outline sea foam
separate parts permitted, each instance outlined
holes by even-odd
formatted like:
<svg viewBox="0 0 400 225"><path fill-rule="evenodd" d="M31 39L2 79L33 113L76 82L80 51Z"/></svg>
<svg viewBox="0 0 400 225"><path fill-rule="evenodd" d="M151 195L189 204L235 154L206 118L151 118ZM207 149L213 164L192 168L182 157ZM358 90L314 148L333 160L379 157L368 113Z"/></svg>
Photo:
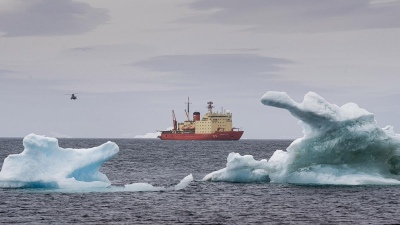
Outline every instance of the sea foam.
<svg viewBox="0 0 400 225"><path fill-rule="evenodd" d="M202 180L241 182L269 181L276 183L327 184L361 185L366 184L400 184L400 136L396 134L391 126L380 128L374 118L373 114L361 108L356 103L348 103L340 107L327 101L312 91L306 94L302 103L297 103L284 92L267 92L260 100L265 105L286 109L295 117L299 119L303 129L304 137L294 140L286 150L276 150L269 160L257 161L249 157L231 153L228 157L227 167L207 175Z"/></svg>

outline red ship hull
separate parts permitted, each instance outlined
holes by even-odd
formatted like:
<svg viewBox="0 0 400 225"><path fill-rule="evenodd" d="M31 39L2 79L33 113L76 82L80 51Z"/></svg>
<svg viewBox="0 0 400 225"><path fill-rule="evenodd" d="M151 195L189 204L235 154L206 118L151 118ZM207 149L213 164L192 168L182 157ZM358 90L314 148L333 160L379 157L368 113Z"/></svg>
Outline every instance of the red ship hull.
<svg viewBox="0 0 400 225"><path fill-rule="evenodd" d="M162 140L239 140L243 134L244 131L230 131L228 132L217 132L209 134L204 134L186 133L182 133L162 132L162 134L158 137Z"/></svg>

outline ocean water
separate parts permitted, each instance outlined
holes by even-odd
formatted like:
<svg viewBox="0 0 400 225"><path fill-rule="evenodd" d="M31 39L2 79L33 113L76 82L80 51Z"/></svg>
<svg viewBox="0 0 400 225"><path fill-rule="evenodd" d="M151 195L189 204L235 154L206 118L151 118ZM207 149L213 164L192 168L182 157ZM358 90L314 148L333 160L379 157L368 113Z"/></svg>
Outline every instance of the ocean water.
<svg viewBox="0 0 400 225"><path fill-rule="evenodd" d="M255 159L268 159L276 149L285 149L293 140L245 140L226 142L188 141L169 141L138 139L59 139L59 146L65 148L87 148L97 146L109 140L113 141L119 145L120 151L117 156L103 165L101 171L106 174L114 186L143 182L149 183L155 186L173 186L191 172L195 180L187 188L178 191L164 192L108 192L66 193L49 190L25 189L0 189L0 223L5 224L17 223L28 224L148 224L327 224L389 224L400 223L400 186L379 186L375 185L359 186L311 185L296 185L290 184L205 182L200 180L207 174L225 167L227 155L231 152L253 155ZM23 152L22 139L4 139L0 140L0 166L8 155Z"/></svg>

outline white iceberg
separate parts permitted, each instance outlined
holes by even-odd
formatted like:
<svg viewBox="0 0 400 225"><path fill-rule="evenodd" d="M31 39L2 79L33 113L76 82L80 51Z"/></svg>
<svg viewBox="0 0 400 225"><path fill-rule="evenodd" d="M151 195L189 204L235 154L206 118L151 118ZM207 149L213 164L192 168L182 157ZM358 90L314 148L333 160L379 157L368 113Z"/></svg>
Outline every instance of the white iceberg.
<svg viewBox="0 0 400 225"><path fill-rule="evenodd" d="M112 158L118 153L119 149L118 145L112 142L108 142L97 147L85 149L60 148L56 138L42 136L34 134L29 134L23 139L24 151L19 154L12 154L5 158L0 174L0 188L39 188L71 191L99 191L103 192L118 191L166 191L179 190L185 188L193 179L191 174L184 178L180 183L175 186L167 188L161 187L155 187L146 183L129 184L124 187L118 187L112 186L107 176L99 171L104 162Z"/></svg>
<svg viewBox="0 0 400 225"><path fill-rule="evenodd" d="M359 107L354 103L348 103L340 107L327 101L312 91L306 94L302 103L297 103L284 92L268 92L262 97L261 102L266 105L285 109L302 122L304 137L293 141L286 151L277 150L269 160L252 161L253 165L244 163L248 159L237 157L238 163L244 169L236 168L232 170L228 160L227 168L217 171L205 176L204 180L231 181L237 181L229 178L240 176L241 182L254 182L254 173L268 175L270 182L281 183L358 185L367 184L400 184L400 139L391 126L380 128L374 118L373 114ZM239 174L244 170L252 172L246 177Z"/></svg>
<svg viewBox="0 0 400 225"><path fill-rule="evenodd" d="M22 153L9 155L4 161L0 175L0 187L7 187L18 188L22 187L39 188L70 188L83 186L100 187L106 187L111 184L106 175L100 172L99 169L103 163L116 155L120 149L114 142L109 142L97 147L86 149L80 149L60 148L58 144L58 140L54 138L41 136L33 134L29 134L23 140L24 150Z"/></svg>

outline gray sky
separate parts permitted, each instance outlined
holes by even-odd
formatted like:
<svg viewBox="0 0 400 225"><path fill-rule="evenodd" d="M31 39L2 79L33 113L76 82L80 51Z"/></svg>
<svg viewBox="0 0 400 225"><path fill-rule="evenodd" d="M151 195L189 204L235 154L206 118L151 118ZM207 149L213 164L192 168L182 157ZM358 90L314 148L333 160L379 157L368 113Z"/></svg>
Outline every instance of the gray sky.
<svg viewBox="0 0 400 225"><path fill-rule="evenodd" d="M175 110L179 121L184 121L184 103L190 95L191 111L200 111L202 115L206 112L206 101L213 100L216 110L228 109L233 112L234 126L242 128L245 132L243 138L260 138L265 139L302 137L301 128L288 112L262 105L259 100L264 93L271 90L287 92L295 101L300 101L308 91L314 91L330 102L340 105L349 102L353 102L373 113L380 126L393 125L400 130L399 104L400 64L400 1L392 0L245 0L241 1L221 0L161 0L114 0L0 0L0 137L22 137L32 132L57 137L130 137L172 127L171 110ZM77 101L70 101L67 93L79 92Z"/></svg>

